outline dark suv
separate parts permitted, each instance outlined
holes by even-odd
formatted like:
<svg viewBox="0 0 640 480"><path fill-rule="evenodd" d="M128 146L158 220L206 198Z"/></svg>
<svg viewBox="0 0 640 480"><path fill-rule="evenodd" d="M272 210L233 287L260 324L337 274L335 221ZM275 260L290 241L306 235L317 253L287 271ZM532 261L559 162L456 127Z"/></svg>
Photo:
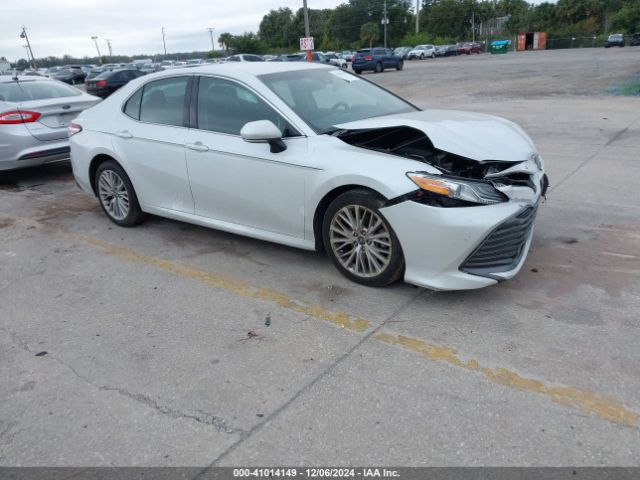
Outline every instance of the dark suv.
<svg viewBox="0 0 640 480"><path fill-rule="evenodd" d="M376 47L377 48L367 48L358 50L352 60L352 67L354 72L359 74L363 71L369 70L375 73L380 73L386 68L394 68L397 70L402 70L404 62L400 56L396 55L389 49Z"/></svg>
<svg viewBox="0 0 640 480"><path fill-rule="evenodd" d="M605 48L609 48L613 46L621 47L625 47L625 43L624 36L621 34L610 34L605 45Z"/></svg>
<svg viewBox="0 0 640 480"><path fill-rule="evenodd" d="M630 46L639 46L640 44L640 33L635 33L631 35Z"/></svg>

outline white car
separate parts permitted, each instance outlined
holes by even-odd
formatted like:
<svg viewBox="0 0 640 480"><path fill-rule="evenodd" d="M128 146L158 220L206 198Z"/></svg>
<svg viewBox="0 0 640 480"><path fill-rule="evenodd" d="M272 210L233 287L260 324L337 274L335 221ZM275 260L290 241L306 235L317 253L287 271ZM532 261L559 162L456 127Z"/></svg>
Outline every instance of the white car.
<svg viewBox="0 0 640 480"><path fill-rule="evenodd" d="M96 196L109 220L126 228L142 222L148 213L309 250L326 250L338 270L353 281L372 286L383 286L401 278L412 284L435 289L471 289L491 285L514 276L522 267L531 241L535 214L547 184L542 161L531 139L514 123L497 117L465 112L420 109L365 79L336 68L300 62L240 62L161 72L135 79L80 116L69 127L73 173L82 190Z"/></svg>
<svg viewBox="0 0 640 480"><path fill-rule="evenodd" d="M343 69L347 69L348 68L348 64L346 60L340 57L339 57L334 53L328 53L324 55L326 59L327 59L329 64L334 65Z"/></svg>
<svg viewBox="0 0 640 480"><path fill-rule="evenodd" d="M428 57L431 58L435 58L436 54L434 45L418 45L412 50L408 53L407 58L410 59L424 59Z"/></svg>

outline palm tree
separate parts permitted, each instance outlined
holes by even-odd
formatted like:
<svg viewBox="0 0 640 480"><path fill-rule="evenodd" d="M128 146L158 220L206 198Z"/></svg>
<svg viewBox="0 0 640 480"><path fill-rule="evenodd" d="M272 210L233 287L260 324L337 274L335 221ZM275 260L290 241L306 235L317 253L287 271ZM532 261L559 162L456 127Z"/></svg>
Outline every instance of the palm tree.
<svg viewBox="0 0 640 480"><path fill-rule="evenodd" d="M218 37L218 41L221 46L225 49L228 56L231 52L231 48L233 40L233 35L229 33L225 32L226 33L221 33Z"/></svg>
<svg viewBox="0 0 640 480"><path fill-rule="evenodd" d="M360 38L363 42L368 43L370 49L372 46L373 42L379 38L379 29L377 24L373 22L369 22L362 25L360 29Z"/></svg>

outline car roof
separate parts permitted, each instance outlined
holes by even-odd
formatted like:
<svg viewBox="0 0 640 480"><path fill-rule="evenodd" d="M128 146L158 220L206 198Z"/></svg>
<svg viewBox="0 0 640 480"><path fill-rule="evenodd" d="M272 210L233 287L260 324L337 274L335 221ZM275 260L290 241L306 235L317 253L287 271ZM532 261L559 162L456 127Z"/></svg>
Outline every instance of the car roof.
<svg viewBox="0 0 640 480"><path fill-rule="evenodd" d="M265 74L304 70L307 69L331 69L336 68L304 62L226 62L228 63L208 64L199 65L194 67L174 69L153 74L155 78L174 75L178 73L203 74L213 74L217 73L231 75L241 75L256 76Z"/></svg>

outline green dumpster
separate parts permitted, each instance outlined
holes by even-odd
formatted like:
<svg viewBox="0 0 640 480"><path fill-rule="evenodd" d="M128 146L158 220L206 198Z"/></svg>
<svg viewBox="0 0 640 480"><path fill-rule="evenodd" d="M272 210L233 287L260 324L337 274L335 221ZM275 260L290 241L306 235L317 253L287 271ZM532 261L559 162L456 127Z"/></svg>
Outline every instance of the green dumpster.
<svg viewBox="0 0 640 480"><path fill-rule="evenodd" d="M500 41L493 41L491 44L490 53L493 54L506 54L508 51L509 44L509 40L502 40Z"/></svg>

